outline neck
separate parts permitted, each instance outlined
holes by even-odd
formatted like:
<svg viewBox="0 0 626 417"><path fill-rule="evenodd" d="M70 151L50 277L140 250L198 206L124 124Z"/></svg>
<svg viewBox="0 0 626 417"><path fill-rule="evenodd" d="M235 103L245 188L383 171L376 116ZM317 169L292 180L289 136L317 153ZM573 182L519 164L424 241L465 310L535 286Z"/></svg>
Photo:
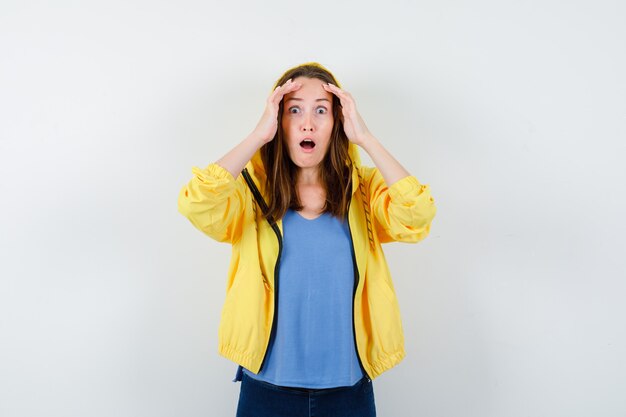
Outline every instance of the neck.
<svg viewBox="0 0 626 417"><path fill-rule="evenodd" d="M315 166L310 168L301 168L298 173L296 183L299 185L316 185L320 184L319 174L319 170Z"/></svg>

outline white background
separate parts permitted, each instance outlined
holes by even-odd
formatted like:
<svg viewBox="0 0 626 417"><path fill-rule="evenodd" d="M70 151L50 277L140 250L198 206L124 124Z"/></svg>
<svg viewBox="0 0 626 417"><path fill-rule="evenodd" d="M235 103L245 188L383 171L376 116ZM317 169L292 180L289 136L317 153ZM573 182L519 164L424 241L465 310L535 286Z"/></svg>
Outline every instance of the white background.
<svg viewBox="0 0 626 417"><path fill-rule="evenodd" d="M407 353L403 363L373 380L379 416L460 417L617 417L626 415L626 264L624 246L626 119L626 5L621 1L477 1L293 2L153 1L3 1L0 8L0 415L8 417L234 416L240 385L231 382L237 366L217 354L217 332L231 247L209 240L176 211L178 191L191 177L191 166L205 167L241 141L256 126L273 83L287 67L314 60L328 67L354 98L370 130L415 177L430 186L438 208L429 238L415 245L394 243L385 246L403 314Z"/></svg>

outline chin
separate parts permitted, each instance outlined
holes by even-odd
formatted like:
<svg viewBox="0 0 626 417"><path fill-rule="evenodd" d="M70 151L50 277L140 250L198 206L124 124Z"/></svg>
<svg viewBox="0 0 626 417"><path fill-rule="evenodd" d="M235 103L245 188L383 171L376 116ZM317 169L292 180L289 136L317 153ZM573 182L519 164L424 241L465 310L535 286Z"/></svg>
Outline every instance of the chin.
<svg viewBox="0 0 626 417"><path fill-rule="evenodd" d="M310 168L319 166L321 163L321 161L312 163L310 162L306 162L294 161L292 158L292 162L299 168Z"/></svg>
<svg viewBox="0 0 626 417"><path fill-rule="evenodd" d="M290 153L289 157L293 164L300 168L308 168L318 166L322 161L323 160L317 161L315 161L311 159L305 157L304 159L299 155L298 154L295 158Z"/></svg>

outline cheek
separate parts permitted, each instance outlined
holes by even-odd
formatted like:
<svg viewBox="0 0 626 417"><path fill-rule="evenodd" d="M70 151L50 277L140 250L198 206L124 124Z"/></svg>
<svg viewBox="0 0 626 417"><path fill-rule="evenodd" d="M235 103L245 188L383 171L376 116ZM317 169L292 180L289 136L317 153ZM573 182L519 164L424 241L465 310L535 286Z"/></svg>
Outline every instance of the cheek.
<svg viewBox="0 0 626 417"><path fill-rule="evenodd" d="M333 127L334 125L334 121L332 117L328 119L325 124L324 127L329 133L332 132Z"/></svg>
<svg viewBox="0 0 626 417"><path fill-rule="evenodd" d="M333 124L332 120L331 120L323 126L322 131L323 129L323 135L321 135L325 138L325 142L324 147L328 147L331 141L331 137L333 129Z"/></svg>

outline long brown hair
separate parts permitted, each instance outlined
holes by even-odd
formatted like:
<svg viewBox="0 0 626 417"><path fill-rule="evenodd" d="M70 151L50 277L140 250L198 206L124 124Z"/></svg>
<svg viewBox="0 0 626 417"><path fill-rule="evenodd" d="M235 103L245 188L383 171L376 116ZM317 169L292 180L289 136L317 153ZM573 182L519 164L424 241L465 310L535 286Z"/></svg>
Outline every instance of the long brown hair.
<svg viewBox="0 0 626 417"><path fill-rule="evenodd" d="M268 215L275 219L281 219L289 208L298 211L304 208L300 201L295 185L299 167L291 160L287 147L283 142L282 119L284 104L282 99L279 104L278 121L278 128L273 140L263 145L260 151L266 174L266 189L270 198ZM340 116L341 107L339 98L335 95L331 94L333 98L333 115L334 121L328 150L320 165L320 181L326 192L326 199L323 212L327 212L341 219L345 217L350 199L352 161L349 156L349 141L345 134ZM339 86L333 75L318 63L308 63L290 69L277 80L275 86L284 84L289 78L294 79L300 76L319 79L326 83L332 83Z"/></svg>

